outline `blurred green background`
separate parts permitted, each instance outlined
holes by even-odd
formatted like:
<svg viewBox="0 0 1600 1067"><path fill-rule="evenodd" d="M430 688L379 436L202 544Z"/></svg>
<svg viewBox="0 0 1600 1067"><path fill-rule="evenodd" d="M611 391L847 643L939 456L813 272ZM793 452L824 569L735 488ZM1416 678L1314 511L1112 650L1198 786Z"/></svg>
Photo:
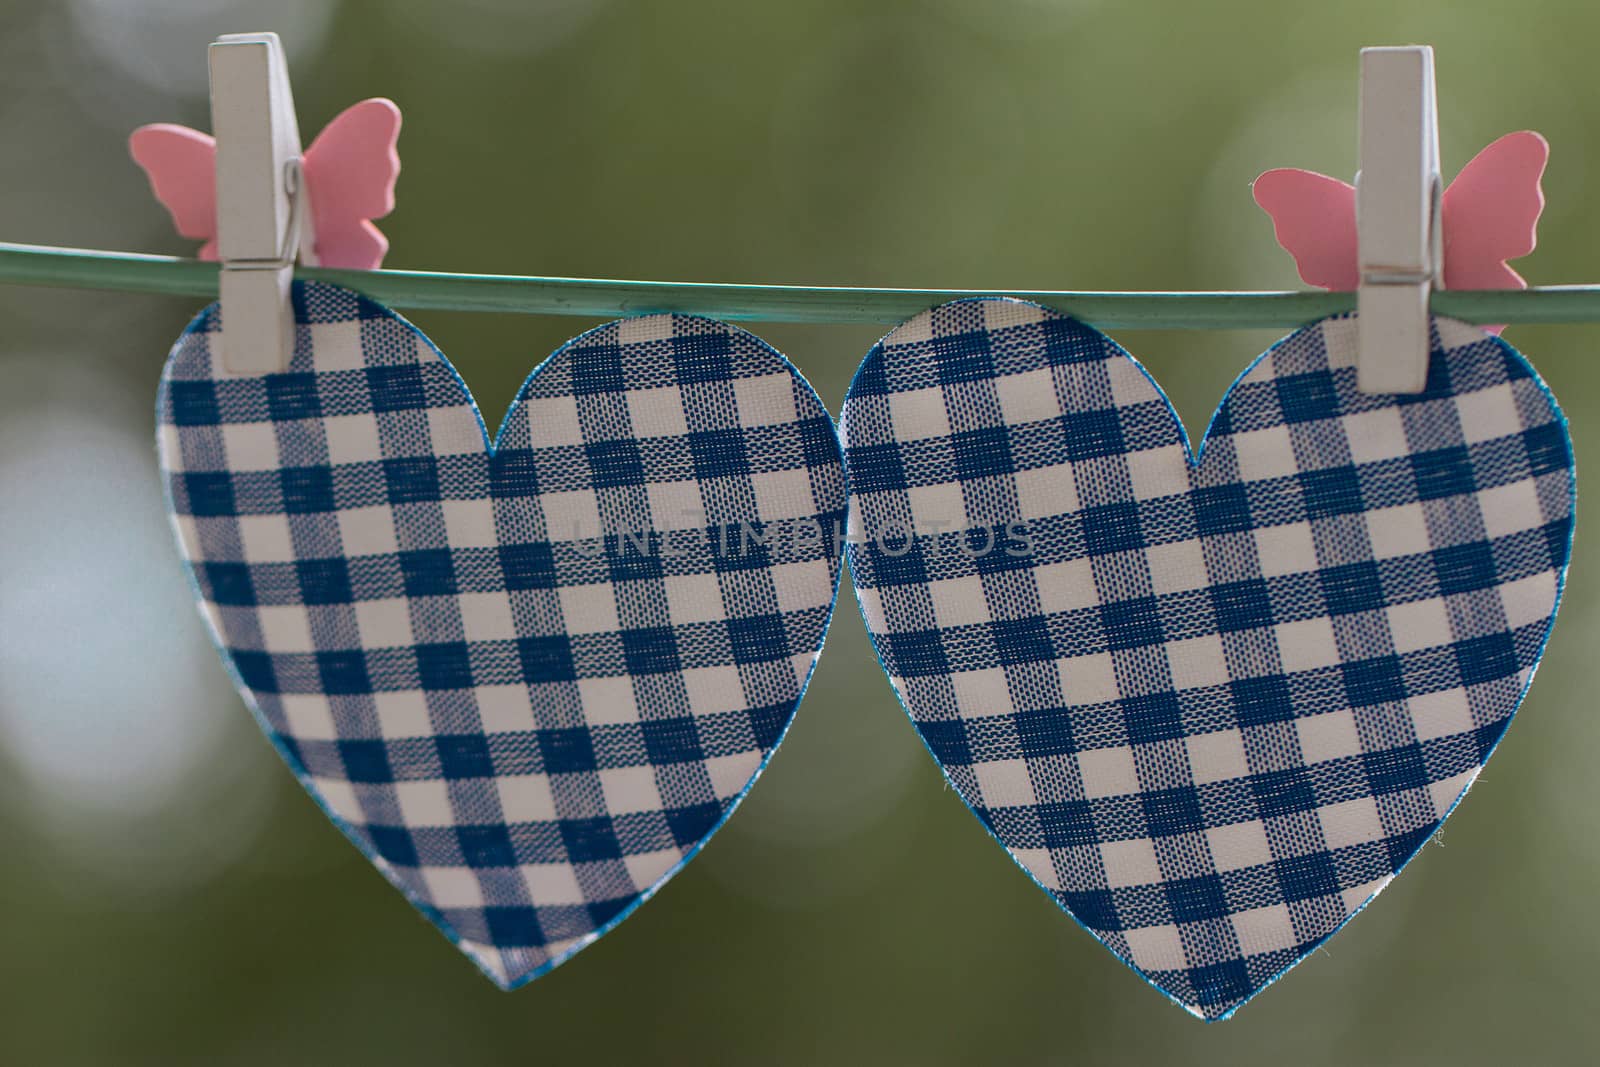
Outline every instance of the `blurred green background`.
<svg viewBox="0 0 1600 1067"><path fill-rule="evenodd" d="M848 592L795 729L746 805L697 861L623 927L526 990L498 993L329 827L258 734L203 637L165 527L152 447L154 389L166 349L196 308L194 300L7 287L0 299L0 1064L660 1063L665 1064L1594 1063L1600 1027L1591 981L1600 955L1600 858L1591 811L1600 726L1592 707L1600 568L1582 534L1562 619L1524 713L1470 799L1397 884L1346 931L1229 1023L1204 1027L1142 985L1028 883L943 784L879 673ZM1593 63L1600 7L1557 0L1141 3L1130 0L341 0L0 0L0 240L189 254L125 153L125 134L148 120L208 126L204 44L219 32L276 29L288 44L306 136L358 97L391 95L405 111L398 211L386 222L392 267L668 279L997 288L1274 288L1298 284L1248 191L1261 169L1294 164L1349 176L1355 164L1358 47L1368 44L1435 44L1447 172L1502 132L1535 126L1554 144L1540 251L1521 266L1536 284L1592 281L1600 223L1588 192L1600 161L1600 88ZM592 321L427 312L413 316L461 369L493 424L532 365ZM1272 333L1118 333L1158 376L1197 430L1230 380ZM1595 467L1600 325L1510 329L1566 405L1583 469ZM756 326L795 360L834 410L878 328Z"/></svg>

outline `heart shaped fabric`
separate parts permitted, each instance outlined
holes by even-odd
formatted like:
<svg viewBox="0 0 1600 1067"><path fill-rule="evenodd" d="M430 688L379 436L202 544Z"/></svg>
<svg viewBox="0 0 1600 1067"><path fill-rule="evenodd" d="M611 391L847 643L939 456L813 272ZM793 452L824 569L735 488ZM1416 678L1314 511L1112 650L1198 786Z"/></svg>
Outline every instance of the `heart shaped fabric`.
<svg viewBox="0 0 1600 1067"><path fill-rule="evenodd" d="M1392 879L1451 812L1494 748L1526 690L1551 627L1570 551L1574 489L1571 443L1555 400L1519 353L1472 326L1437 318L1427 391L1418 395L1365 395L1356 390L1354 317L1323 319L1287 337L1250 366L1229 391L1196 458L1166 397L1132 357L1099 331L1032 303L996 299L950 303L904 323L869 352L850 388L842 419L851 514L850 562L861 608L886 672L929 749L973 812L1038 884L1118 957L1197 1017L1222 1019L1330 936Z"/></svg>
<svg viewBox="0 0 1600 1067"><path fill-rule="evenodd" d="M660 314L606 324L568 343L528 377L492 448L468 390L442 355L406 320L355 293L326 284L296 283L297 344L286 374L229 376L217 355L228 339L216 304L201 314L174 346L159 397L160 449L172 516L202 611L244 697L300 781L371 861L497 983L508 989L551 969L613 927L672 876L711 836L753 783L788 726L822 645L841 569L829 536L845 510L840 452L832 421L812 389L783 357L750 333L704 318Z"/></svg>

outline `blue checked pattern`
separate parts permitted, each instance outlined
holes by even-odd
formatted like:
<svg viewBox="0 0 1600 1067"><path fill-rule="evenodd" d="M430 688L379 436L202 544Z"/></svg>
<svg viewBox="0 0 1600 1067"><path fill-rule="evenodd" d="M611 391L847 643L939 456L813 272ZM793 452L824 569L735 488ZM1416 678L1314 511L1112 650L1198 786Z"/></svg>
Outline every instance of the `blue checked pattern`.
<svg viewBox="0 0 1600 1067"><path fill-rule="evenodd" d="M821 647L841 570L831 539L805 533L843 521L840 447L827 411L793 366L749 332L701 318L665 314L609 323L566 344L526 381L491 452L479 414L455 371L419 331L390 311L338 286L296 283L297 347L287 373L242 378L225 374L217 352L228 340L213 304L175 344L159 393L160 448L174 524L205 616L243 695L298 778L380 870L497 982L508 989L557 965L621 920L691 858L742 798L785 732Z"/></svg>
<svg viewBox="0 0 1600 1067"><path fill-rule="evenodd" d="M950 303L902 324L866 356L842 415L852 525L851 568L862 610L887 674L930 750L968 805L1037 883L1120 958L1197 1017L1222 1019L1331 935L1399 872L1465 793L1507 727L1544 649L1569 558L1574 502L1573 457L1562 414L1530 366L1506 344L1462 323L1437 318L1428 386L1420 396L1365 396L1355 389L1355 318L1335 317L1302 328L1257 360L1228 393L1196 459L1166 398L1138 364L1105 335L1055 312L1016 300Z"/></svg>

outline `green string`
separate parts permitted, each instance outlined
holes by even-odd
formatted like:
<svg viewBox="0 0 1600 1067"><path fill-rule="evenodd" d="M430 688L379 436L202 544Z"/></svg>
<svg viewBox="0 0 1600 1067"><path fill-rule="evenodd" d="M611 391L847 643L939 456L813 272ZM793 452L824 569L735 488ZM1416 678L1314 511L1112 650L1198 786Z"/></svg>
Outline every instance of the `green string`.
<svg viewBox="0 0 1600 1067"><path fill-rule="evenodd" d="M964 297L1015 296L1049 306L1101 328L1284 328L1355 308L1355 293L1291 292L1109 292L895 289L608 280L384 270L370 272L300 267L295 276L344 285L394 308L570 315L599 318L662 312L692 313L726 320L807 323L897 323L939 303ZM217 263L141 254L0 243L0 282L24 285L169 294L214 299L218 292ZM1431 306L1436 313L1473 323L1575 323L1600 321L1600 286L1564 286L1505 291L1435 291Z"/></svg>

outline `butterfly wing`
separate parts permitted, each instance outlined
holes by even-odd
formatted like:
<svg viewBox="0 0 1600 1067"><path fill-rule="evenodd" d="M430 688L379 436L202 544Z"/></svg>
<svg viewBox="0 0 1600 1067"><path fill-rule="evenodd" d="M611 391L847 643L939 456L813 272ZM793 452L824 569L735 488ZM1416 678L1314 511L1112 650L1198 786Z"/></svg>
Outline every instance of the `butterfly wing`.
<svg viewBox="0 0 1600 1067"><path fill-rule="evenodd" d="M1444 250L1444 280L1448 289L1525 289L1526 283L1505 261L1527 255L1535 248L1537 224L1545 202L1540 182L1550 151L1544 138L1531 130L1505 135L1486 147L1466 165L1444 193L1441 208Z"/></svg>
<svg viewBox="0 0 1600 1067"><path fill-rule="evenodd" d="M1358 289L1359 274L1354 186L1311 171L1286 168L1267 171L1255 180L1251 190L1256 203L1273 219L1277 242L1295 258L1300 277L1310 285L1337 291Z"/></svg>
<svg viewBox="0 0 1600 1067"><path fill-rule="evenodd" d="M397 149L400 115L398 107L388 99L374 98L356 103L333 119L305 152L303 164L316 237L315 251L319 265L352 269L377 269L387 251L388 241L371 221L389 214L395 206L395 187L400 165Z"/></svg>
<svg viewBox="0 0 1600 1067"><path fill-rule="evenodd" d="M216 260L216 210L215 141L211 136L180 125L162 123L141 126L130 135L129 148L134 160L146 173L155 196L167 209L180 236L205 241L198 256L203 259Z"/></svg>

